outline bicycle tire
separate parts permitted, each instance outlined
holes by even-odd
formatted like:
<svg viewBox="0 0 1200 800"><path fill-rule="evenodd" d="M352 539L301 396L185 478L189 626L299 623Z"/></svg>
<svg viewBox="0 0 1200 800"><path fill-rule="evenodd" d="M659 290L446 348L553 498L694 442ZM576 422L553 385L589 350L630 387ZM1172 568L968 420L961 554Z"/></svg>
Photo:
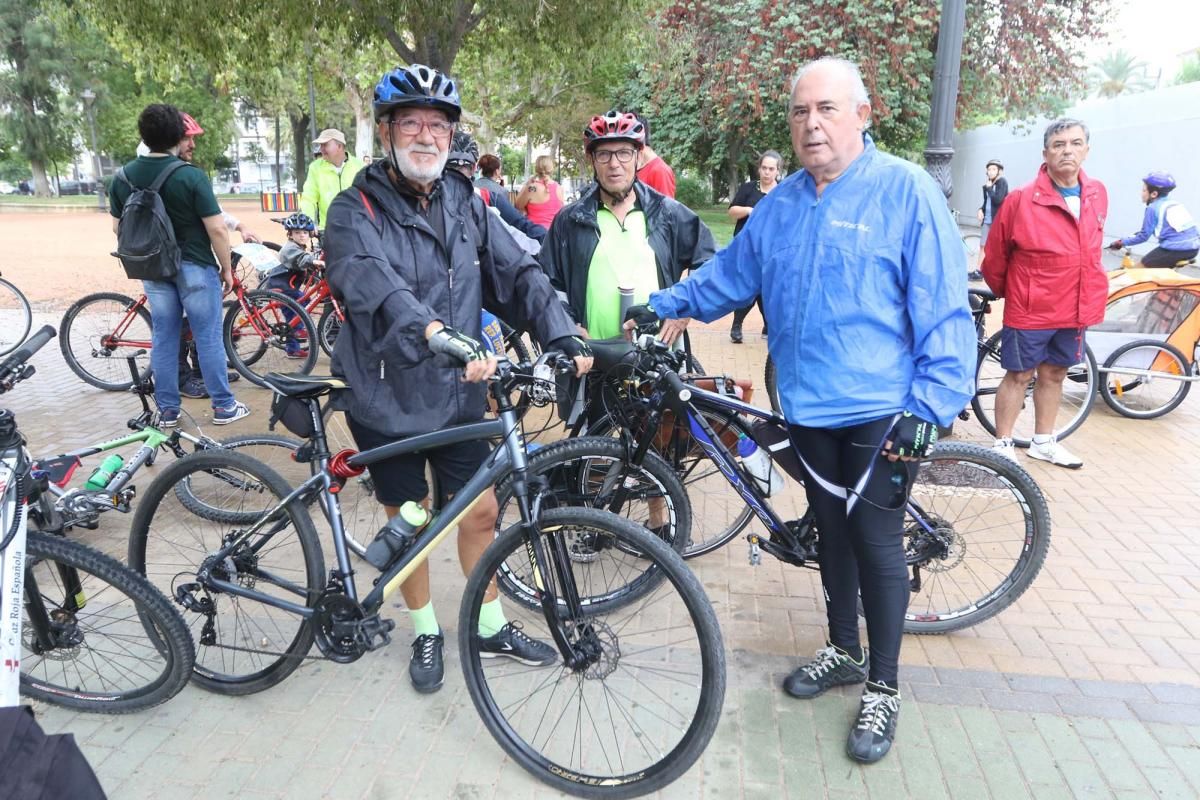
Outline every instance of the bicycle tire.
<svg viewBox="0 0 1200 800"><path fill-rule="evenodd" d="M119 293L102 292L88 295L75 302L64 314L59 329L59 346L69 368L81 379L93 386L109 391L128 391L133 385L125 358L143 347L104 347L102 338L111 335L124 317L135 304L135 299ZM152 329L151 316L143 304L138 310L129 327L136 327L135 338L139 341L152 342ZM149 356L145 356L145 367L140 369L139 379L144 381L150 372Z"/></svg>
<svg viewBox="0 0 1200 800"><path fill-rule="evenodd" d="M770 355L768 353L764 371L764 384L772 410L777 414L783 415L781 404L778 392L777 377L777 373L775 365Z"/></svg>
<svg viewBox="0 0 1200 800"><path fill-rule="evenodd" d="M1063 440L1080 427L1087 417L1094 403L1097 390L1099 372L1091 349L1085 345L1083 362L1070 368L1063 384L1063 393L1053 435ZM997 388L1006 371L1000 363L1000 350L1001 332L996 332L979 347L976 374L976 390L971 400L972 410L988 434L995 435L994 405ZM1014 427L1013 440L1017 447L1029 447L1033 431L1033 408L1032 393L1036 378L1027 386L1025 403Z"/></svg>
<svg viewBox="0 0 1200 800"><path fill-rule="evenodd" d="M468 693L488 730L507 754L542 782L578 797L625 798L650 793L672 782L694 764L710 741L720 717L725 691L725 653L715 613L697 577L667 545L629 521L594 509L566 507L544 511L531 538L517 526L504 533L486 550L466 583L459 618L459 652ZM545 553L562 527L594 527L644 553L664 576L656 591L637 602L613 603L560 623L573 637L595 643L598 661L576 672L559 662L537 668L480 653L479 607L486 598L494 572L504 563L539 546ZM523 633L544 640L550 637L545 615L541 608L516 610ZM562 586L565 575L554 567L542 571L551 587ZM537 744L541 728L551 728L543 745ZM582 725L591 724L594 737L584 735ZM557 699L563 706L561 714L549 707ZM576 721L561 722L570 713Z"/></svg>
<svg viewBox="0 0 1200 800"><path fill-rule="evenodd" d="M340 332L342 322L339 318L338 311L330 302L321 315L317 324L318 340L321 349L328 357L332 357L334 344Z"/></svg>
<svg viewBox="0 0 1200 800"><path fill-rule="evenodd" d="M634 494L623 509L624 517L640 527L648 527L649 501L641 505L641 498L661 497L664 507L667 531L654 535L669 543L673 550L682 553L689 539L692 521L690 503L685 489L669 465L654 453L648 452L640 465L628 464L628 451L624 443L612 438L582 437L560 441L540 449L530 457L528 467L529 482L546 481L539 498L541 507L595 507L596 497L591 485L597 481L610 486L609 499L614 478ZM629 576L629 583L617 590L610 589L601 600L623 599L630 602L654 589L659 576L642 564L642 553L625 549L616 541L577 537L570 542L570 554L573 560L596 565L593 570ZM503 566L497 576L498 587L511 599L533 609L540 606L536 586ZM496 493L499 512L496 523L497 536L520 519L513 500L511 477L497 483ZM608 471L613 465L622 468L616 477ZM598 466L598 473L582 472ZM610 511L611 506L598 506Z"/></svg>
<svg viewBox="0 0 1200 800"><path fill-rule="evenodd" d="M499 320L503 339L505 346L505 354L513 364L529 363L533 361L529 348L523 338L521 333L503 321Z"/></svg>
<svg viewBox="0 0 1200 800"><path fill-rule="evenodd" d="M280 293L261 290L245 292L242 301L226 314L222 327L224 344L229 361L243 377L259 386L266 387L265 376L270 372L309 373L315 364L317 350L311 346L317 334L315 325L306 311L292 299ZM304 356L296 358L286 355L287 348L293 345L299 347ZM269 329L268 337L264 338L259 328ZM292 320L287 320L284 309L294 315Z"/></svg>
<svg viewBox="0 0 1200 800"><path fill-rule="evenodd" d="M253 501L260 512L266 512L289 492L286 482L266 465L236 451L214 450L194 453L172 463L157 476L140 499L131 524L128 564L175 598L179 586L197 581L196 574L208 554L220 548L229 532L227 524L191 515L179 502L172 488L180 481L197 475L193 491L204 492L199 476L217 471L239 474L261 486L261 492L243 494L244 502ZM297 615L227 593L202 594L214 603L212 639L205 641L206 614L188 610L186 620L195 634L197 652L192 680L204 689L227 695L244 695L259 692L279 683L297 669L315 641L312 624ZM226 574L233 582L252 583L257 590L312 607L325 587L325 572L320 542L311 518L302 504L295 500L283 508L273 524L279 529L265 534L244 551L210 567ZM268 555L273 559L266 571L260 571L259 562ZM226 491L220 482L212 482L214 491Z"/></svg>
<svg viewBox="0 0 1200 800"><path fill-rule="evenodd" d="M668 444L670 452L662 452L651 446L673 469L680 480L692 505L692 530L690 539L682 554L685 559L695 558L720 549L736 537L754 519L754 512L734 490L720 470L697 445L684 444L691 441L691 432L676 424L677 433ZM699 411L721 440L722 435L750 436L749 430L737 414ZM610 414L586 428L586 436L612 437L620 427ZM737 458L735 449L730 453Z"/></svg>
<svg viewBox="0 0 1200 800"><path fill-rule="evenodd" d="M30 530L26 542L27 569L37 576L38 592L56 637L62 636L69 644L56 643L52 649L36 653L28 607L24 612L20 684L24 695L76 710L113 714L131 713L158 705L177 695L188 682L196 656L190 632L174 606L142 576L109 557L81 543ZM84 686L88 673L95 673L98 686L95 690ZM67 588L67 569L78 581ZM105 647L94 650L89 646L102 638ZM137 684L123 689L117 687L122 683ZM147 626L156 633L148 636ZM81 608L78 599L86 598Z"/></svg>
<svg viewBox="0 0 1200 800"><path fill-rule="evenodd" d="M6 279L0 278L0 356L6 355L19 347L28 336L32 326L32 311L27 298L16 286Z"/></svg>
<svg viewBox="0 0 1200 800"><path fill-rule="evenodd" d="M300 440L284 436L266 433L234 436L216 441L218 447L229 450L242 450L266 447L278 450L281 458L264 458L262 452L257 450L251 455L284 476L284 469L299 467L290 456L303 444ZM192 514L206 519L234 524L249 524L257 520L257 514L239 513L212 506L204 502L190 490L191 482L185 479L175 485L174 490L178 499ZM308 475L296 474L287 481L293 488ZM197 446L197 452L210 448Z"/></svg>
<svg viewBox="0 0 1200 800"><path fill-rule="evenodd" d="M1187 396L1192 384L1186 379L1192 375L1192 370L1182 352L1168 342L1134 341L1121 346L1106 360L1100 383L1102 400L1114 411L1126 417L1137 419L1152 419L1173 411ZM1152 370L1162 373L1161 378L1154 376L1137 376L1127 383L1119 379L1120 367L1150 370L1165 355L1169 359L1161 370ZM1170 383L1176 384L1175 391L1162 400L1154 391L1155 384L1170 387ZM1157 352L1131 357L1132 352L1146 350Z"/></svg>
<svg viewBox="0 0 1200 800"><path fill-rule="evenodd" d="M905 633L942 634L976 625L1002 612L1020 597L1040 572L1047 556L1051 534L1051 522L1047 502L1036 482L1024 468L986 447L962 442L942 442L922 461L911 492L915 503L925 512L925 521L953 534L951 545L944 557L932 557L920 562L924 576L922 591L911 595L905 618ZM1009 571L989 565L987 572L973 573L973 560L964 572L954 573L954 586L941 579L977 556L1002 551L1000 559L1013 561ZM909 508L905 524L906 553L912 566L921 531ZM933 609L932 599L955 607ZM1005 530L1012 531L1007 539L996 539Z"/></svg>

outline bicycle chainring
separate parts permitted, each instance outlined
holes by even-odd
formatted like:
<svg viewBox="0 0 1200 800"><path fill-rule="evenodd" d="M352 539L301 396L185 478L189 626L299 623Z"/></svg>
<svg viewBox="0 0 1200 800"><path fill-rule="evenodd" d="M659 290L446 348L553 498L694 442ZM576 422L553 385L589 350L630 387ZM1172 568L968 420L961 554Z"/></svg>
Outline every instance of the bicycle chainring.
<svg viewBox="0 0 1200 800"><path fill-rule="evenodd" d="M316 644L323 655L330 660L340 663L350 663L361 657L366 651L355 634L366 615L360 604L341 593L324 593L315 604L312 622Z"/></svg>

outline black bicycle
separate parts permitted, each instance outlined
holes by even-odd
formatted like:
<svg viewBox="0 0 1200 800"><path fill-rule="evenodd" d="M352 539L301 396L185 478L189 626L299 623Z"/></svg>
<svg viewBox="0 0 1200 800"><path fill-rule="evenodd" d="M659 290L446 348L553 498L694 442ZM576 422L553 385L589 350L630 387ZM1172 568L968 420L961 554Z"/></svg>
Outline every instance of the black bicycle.
<svg viewBox="0 0 1200 800"><path fill-rule="evenodd" d="M622 342L590 342L596 356L596 371L606 373L615 388L604 417L586 430L615 430L630 441L631 463L654 451L674 467L688 486L695 476L715 473L737 496L725 504L737 511L744 509L746 519L717 530L730 515L717 515L718 525L706 526L701 518L693 528L692 554L707 553L731 541L755 516L766 528L766 534L749 533L751 563L757 563L762 550L789 564L816 568L819 534L810 511L797 520L783 521L766 499L779 488L777 466L800 482L804 476L790 443L786 420L775 413L749 405L731 395L705 390L680 377L681 356L646 334L635 346ZM1031 476L1020 466L986 448L966 443L940 443L922 460L907 503L903 535L912 593L904 630L914 633L943 633L968 627L994 616L1015 601L1033 581L1045 560L1050 540L1050 518L1045 498ZM741 454L748 439L771 463L765 474L752 474Z"/></svg>
<svg viewBox="0 0 1200 800"><path fill-rule="evenodd" d="M187 684L196 653L187 626L172 604L143 577L108 556L63 536L64 523L47 491L47 476L33 465L13 413L0 408L0 581L4 626L0 641L0 705L5 705L5 685L19 665L20 693L72 709L113 714L139 711L169 700ZM0 395L35 373L28 359L55 336L55 330L47 325L0 365Z"/></svg>
<svg viewBox="0 0 1200 800"><path fill-rule="evenodd" d="M295 457L314 466L312 476L294 489L263 464L233 451L195 453L170 465L150 486L133 516L128 562L170 593L191 619L200 646L193 680L205 688L228 694L248 694L276 685L310 656L348 663L388 643L395 623L381 616L385 601L496 481L508 478L519 515L486 550L467 582L460 609L458 645L469 694L488 729L508 754L546 783L581 797L630 797L654 791L678 777L699 757L714 732L724 697L725 655L715 615L700 583L669 544L626 519L594 508L550 507L530 487L537 477L510 394L540 381L503 360L488 389L499 413L496 418L416 436L364 452L329 452L319 398L346 385L336 378L271 375L281 413L310 426L311 436ZM393 559L361 597L340 512L339 489L367 466L394 456L467 441L499 439L500 443L474 476ZM528 635L553 644L557 659L546 668L519 664L483 651L477 634L480 606L496 596L494 576L502 570L529 589L534 605L508 604L509 619ZM253 523L224 523L191 514L172 489L184 479L213 505L256 512ZM315 497L331 525L337 565L326 573L320 543L306 507ZM601 558L573 559L572 542L589 538L607 543ZM564 370L572 363L556 353L542 356ZM530 397L554 397L552 387ZM315 642L321 656L308 655Z"/></svg>

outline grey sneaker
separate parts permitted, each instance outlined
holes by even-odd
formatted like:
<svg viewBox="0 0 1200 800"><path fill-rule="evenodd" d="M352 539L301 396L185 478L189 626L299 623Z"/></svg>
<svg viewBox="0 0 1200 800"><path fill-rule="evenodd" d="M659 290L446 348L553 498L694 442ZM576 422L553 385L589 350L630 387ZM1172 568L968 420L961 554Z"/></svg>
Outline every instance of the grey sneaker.
<svg viewBox="0 0 1200 800"><path fill-rule="evenodd" d="M1049 441L1040 443L1031 442L1028 452L1029 457L1070 469L1077 469L1083 466L1083 461L1068 450L1052 436Z"/></svg>
<svg viewBox="0 0 1200 800"><path fill-rule="evenodd" d="M202 379L195 377L190 377L180 385L179 390L181 396L193 399L205 399L210 396Z"/></svg>
<svg viewBox="0 0 1200 800"><path fill-rule="evenodd" d="M813 698L836 686L861 683L867 680L867 649L863 648L862 661L856 662L846 653L829 642L827 647L817 651L815 659L801 666L785 679L783 688L789 695L800 698Z"/></svg>
<svg viewBox="0 0 1200 800"><path fill-rule="evenodd" d="M489 637L480 637L480 656L485 658L508 657L525 664L537 666L548 666L558 660L559 655L556 649L545 643L534 639L524 634L519 623L508 622L495 634Z"/></svg>
<svg viewBox="0 0 1200 800"><path fill-rule="evenodd" d="M250 415L250 409L243 403L236 401L232 407L221 409L214 409L213 416L213 424L218 425L222 425L229 424L244 418Z"/></svg>
<svg viewBox="0 0 1200 800"><path fill-rule="evenodd" d="M900 696L897 690L882 684L868 682L862 696L859 715L847 741L847 754L853 759L862 763L874 763L883 758L889 751L895 736L900 704Z"/></svg>

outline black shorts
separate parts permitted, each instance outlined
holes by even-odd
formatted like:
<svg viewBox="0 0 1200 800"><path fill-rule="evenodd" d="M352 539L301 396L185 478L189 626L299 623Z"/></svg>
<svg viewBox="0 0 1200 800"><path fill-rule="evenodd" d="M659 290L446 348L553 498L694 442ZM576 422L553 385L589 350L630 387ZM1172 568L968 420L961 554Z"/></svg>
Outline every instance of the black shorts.
<svg viewBox="0 0 1200 800"><path fill-rule="evenodd" d="M425 468L427 463L432 467L439 489L439 497L433 499L438 506L444 505L449 496L458 492L475 473L492 452L487 440L476 440L456 444L441 448L397 456L368 466L368 471L374 484L376 498L381 504L398 507L409 500L419 502L430 493ZM360 452L397 441L396 437L383 434L363 425L347 414L349 428Z"/></svg>

